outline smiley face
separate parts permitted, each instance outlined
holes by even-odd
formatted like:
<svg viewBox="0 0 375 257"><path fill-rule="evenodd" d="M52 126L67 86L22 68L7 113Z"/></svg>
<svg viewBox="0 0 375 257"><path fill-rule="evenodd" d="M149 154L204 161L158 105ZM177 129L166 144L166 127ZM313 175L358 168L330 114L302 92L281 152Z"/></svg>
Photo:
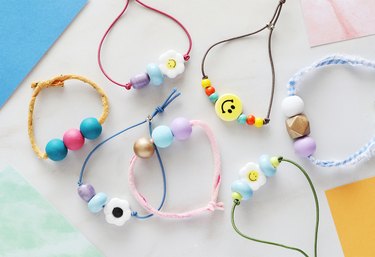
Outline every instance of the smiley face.
<svg viewBox="0 0 375 257"><path fill-rule="evenodd" d="M248 177L250 181L254 182L258 180L259 175L258 171L254 170L252 170L251 172L250 170Z"/></svg>
<svg viewBox="0 0 375 257"><path fill-rule="evenodd" d="M176 60L172 59L168 59L167 64L166 65L168 69L174 69L175 68L177 64Z"/></svg>
<svg viewBox="0 0 375 257"><path fill-rule="evenodd" d="M237 119L242 113L242 103L239 97L233 94L224 94L216 101L215 105L215 109L217 116L221 119L225 121L232 121Z"/></svg>

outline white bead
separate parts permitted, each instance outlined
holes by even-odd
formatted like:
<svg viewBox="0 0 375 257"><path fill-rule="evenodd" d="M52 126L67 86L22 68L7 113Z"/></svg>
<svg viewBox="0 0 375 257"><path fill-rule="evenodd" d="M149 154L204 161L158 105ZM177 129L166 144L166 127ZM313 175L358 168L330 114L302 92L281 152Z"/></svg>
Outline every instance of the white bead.
<svg viewBox="0 0 375 257"><path fill-rule="evenodd" d="M300 114L304 111L304 104L303 99L296 95L293 96L289 96L283 100L282 105L282 110L285 116L290 117Z"/></svg>

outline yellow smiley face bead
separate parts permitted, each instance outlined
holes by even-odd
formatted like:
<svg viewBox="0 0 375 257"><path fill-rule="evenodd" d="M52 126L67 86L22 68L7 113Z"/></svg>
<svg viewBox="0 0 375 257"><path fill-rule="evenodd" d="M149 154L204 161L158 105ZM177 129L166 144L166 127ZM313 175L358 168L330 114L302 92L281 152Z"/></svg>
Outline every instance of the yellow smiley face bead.
<svg viewBox="0 0 375 257"><path fill-rule="evenodd" d="M242 103L239 97L233 94L224 94L216 101L215 105L215 109L217 116L221 119L225 121L232 121L237 119L242 113Z"/></svg>

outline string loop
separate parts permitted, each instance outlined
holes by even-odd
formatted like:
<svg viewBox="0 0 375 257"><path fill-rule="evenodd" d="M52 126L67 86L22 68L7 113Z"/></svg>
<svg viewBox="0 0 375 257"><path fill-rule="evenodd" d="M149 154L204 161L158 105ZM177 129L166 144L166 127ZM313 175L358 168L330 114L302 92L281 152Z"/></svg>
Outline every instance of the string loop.
<svg viewBox="0 0 375 257"><path fill-rule="evenodd" d="M160 106L156 107L154 112L145 119L118 132L107 138L94 147L87 156L84 161L82 166L77 184L80 186L83 184L83 178L87 164L95 152L106 143L111 140L120 135L132 129L147 123L149 124L149 133L151 137L152 125L152 120L155 116L164 111L166 107L174 101L181 93L177 92L177 89L174 88L171 93L168 97ZM155 144L155 150L158 160L162 175L163 181L163 194L161 202L158 208L159 211L164 204L166 196L166 177L164 165L158 149ZM131 215L139 219L145 219L154 215L152 214L148 214L143 216L139 215L137 211L132 211Z"/></svg>
<svg viewBox="0 0 375 257"><path fill-rule="evenodd" d="M272 76L271 89L268 108L266 117L264 120L263 124L266 125L270 122L270 116L273 103L275 88L276 79L275 70L272 52L272 48L271 44L273 31L278 20L285 0L283 1L279 1L279 3L275 10L270 22L261 28L253 32L234 37L229 38L218 42L211 45L205 53L202 59L201 66L202 79L208 79L208 75L206 73L205 69L205 65L206 59L210 51L215 47L224 43L252 36L256 34L261 32L267 28L269 29L268 43L268 53Z"/></svg>
<svg viewBox="0 0 375 257"><path fill-rule="evenodd" d="M319 202L315 188L311 179L305 169L295 162L291 160L283 158L284 157L279 157L278 159L280 163L283 162L287 162L291 164L297 168L305 177L308 182L314 198L315 206L315 213L316 217L314 237L314 257L318 256L317 251L318 253L318 236L320 216ZM235 222L235 213L236 207L240 205L240 200L234 198L231 213L231 223L233 228L237 234L246 239L256 242L275 246L283 248L301 253L304 257L309 257L307 253L300 249L299 248L290 246L283 244L258 239L246 235L239 230Z"/></svg>
<svg viewBox="0 0 375 257"><path fill-rule="evenodd" d="M114 80L106 71L102 63L101 56L102 47L106 38L111 30L126 11L128 9L130 0L125 0L125 5L119 14L111 24L105 32L100 41L98 48L97 55L97 59L99 67L102 72L108 80L115 84L128 90L132 88L132 83L126 83L124 84ZM167 13L145 4L139 0L135 0L135 2L148 9L164 16L176 23L184 32L188 38L189 44L188 48L184 56L184 60L187 62L190 58L189 54L190 54L192 47L192 39L190 34L186 28L181 22L171 15Z"/></svg>

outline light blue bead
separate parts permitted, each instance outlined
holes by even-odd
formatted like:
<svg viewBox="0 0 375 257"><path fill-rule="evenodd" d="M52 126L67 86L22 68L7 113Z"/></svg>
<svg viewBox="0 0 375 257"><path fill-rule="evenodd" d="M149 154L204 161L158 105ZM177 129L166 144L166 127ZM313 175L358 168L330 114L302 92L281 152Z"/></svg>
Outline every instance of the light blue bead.
<svg viewBox="0 0 375 257"><path fill-rule="evenodd" d="M238 123L241 124L246 124L246 122L247 116L245 114L241 114L237 119Z"/></svg>
<svg viewBox="0 0 375 257"><path fill-rule="evenodd" d="M148 76L149 74L151 84L157 86L161 85L164 81L164 76L161 71L158 65L151 63L152 64L148 64L146 68L147 72Z"/></svg>
<svg viewBox="0 0 375 257"><path fill-rule="evenodd" d="M209 99L212 103L216 103L217 99L218 101L219 95L215 92L213 93L208 97Z"/></svg>
<svg viewBox="0 0 375 257"><path fill-rule="evenodd" d="M152 138L154 142L155 145L161 148L165 148L169 146L173 141L173 134L171 130L171 129L167 126L162 125L164 126L159 126L155 128L152 132Z"/></svg>
<svg viewBox="0 0 375 257"><path fill-rule="evenodd" d="M99 212L103 209L107 202L107 195L104 193L101 192L97 194L88 202L88 207L90 211L90 212L94 213L98 213Z"/></svg>
<svg viewBox="0 0 375 257"><path fill-rule="evenodd" d="M90 117L92 118L87 118L82 121L80 125L80 130L82 134L85 138L93 140L99 137L102 131L102 126L96 118Z"/></svg>
<svg viewBox="0 0 375 257"><path fill-rule="evenodd" d="M267 155L262 155L259 159L259 164L260 168L267 177L271 177L275 175L276 171L276 170L275 166L274 168L271 162L271 158Z"/></svg>
<svg viewBox="0 0 375 257"><path fill-rule="evenodd" d="M231 186L231 190L232 192L236 192L240 194L241 194L243 200L247 200L251 198L253 194L253 190L252 190L247 182L242 180L237 180L233 182Z"/></svg>
<svg viewBox="0 0 375 257"><path fill-rule="evenodd" d="M68 150L67 149L64 143L61 139L51 139L47 144L45 148L48 158L54 161L59 161L64 159L67 155Z"/></svg>

